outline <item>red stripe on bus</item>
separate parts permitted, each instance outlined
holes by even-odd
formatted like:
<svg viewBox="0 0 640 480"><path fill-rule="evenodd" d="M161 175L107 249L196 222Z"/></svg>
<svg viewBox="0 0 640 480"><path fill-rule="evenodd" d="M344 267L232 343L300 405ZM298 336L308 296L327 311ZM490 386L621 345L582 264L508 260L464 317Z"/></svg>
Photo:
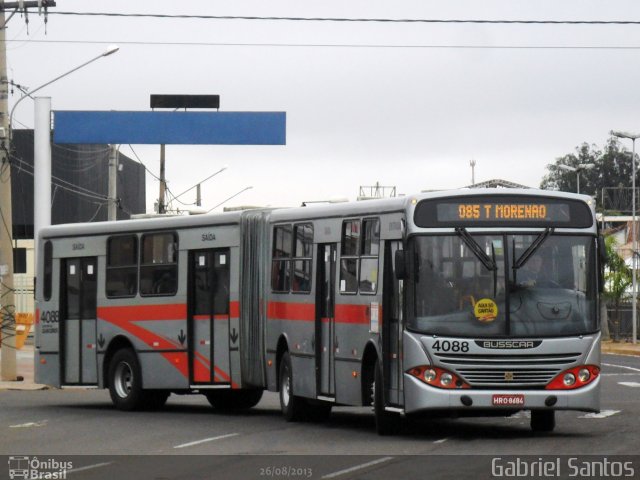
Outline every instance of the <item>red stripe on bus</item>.
<svg viewBox="0 0 640 480"><path fill-rule="evenodd" d="M154 333L133 323L137 321L153 319L150 313L158 311L158 307L162 308L164 306L152 306L155 308L150 308L147 306L140 306L136 307L99 307L97 310L97 317L124 330L154 349L162 350L179 348L183 348L182 345L167 338ZM164 352L160 354L166 359L184 376L188 378L188 367L186 359L186 352ZM173 309L170 307L185 307L183 310L186 315L186 306L178 304L166 306L168 311L178 312L178 309ZM172 317L167 319L175 320L179 319L184 320L184 316L181 318ZM126 316L134 313L133 317ZM164 315L162 319L166 319Z"/></svg>
<svg viewBox="0 0 640 480"><path fill-rule="evenodd" d="M193 319L198 321L205 320L210 320L211 316L209 315L195 315L194 314ZM230 316L225 314L217 314L219 315L214 315L214 320L226 320L230 319Z"/></svg>
<svg viewBox="0 0 640 480"><path fill-rule="evenodd" d="M240 306L238 301L231 301L229 304L229 316L232 318L239 318L240 316Z"/></svg>
<svg viewBox="0 0 640 480"><path fill-rule="evenodd" d="M369 309L370 309L369 305L341 304L337 304L335 307L335 320L337 323L360 324L369 324L370 320Z"/></svg>
<svg viewBox="0 0 640 480"><path fill-rule="evenodd" d="M195 352L196 357L196 372L199 368L199 378L194 377L194 381L207 382L210 378L210 369L211 361L199 352ZM221 381L230 383L232 388L235 389L240 388L236 383L232 381L229 375L218 367L214 365L214 374L215 372L214 380L219 382Z"/></svg>
<svg viewBox="0 0 640 480"><path fill-rule="evenodd" d="M35 323L36 325L40 323L40 311L41 310L37 309L35 311Z"/></svg>
<svg viewBox="0 0 640 480"><path fill-rule="evenodd" d="M165 352L160 354L170 363L186 378L188 378L188 367L187 356L186 352Z"/></svg>
<svg viewBox="0 0 640 480"><path fill-rule="evenodd" d="M282 302L269 302L268 307L268 318L272 320L287 320L310 321L315 321L315 304L309 304ZM369 305L337 304L335 307L335 323L360 324L369 324L370 320ZM325 319L320 320L325 321Z"/></svg>
<svg viewBox="0 0 640 480"><path fill-rule="evenodd" d="M98 307L99 317L120 318L124 318L130 321L143 321L166 320L185 320L187 315L187 304L167 304L163 305L147 305Z"/></svg>
<svg viewBox="0 0 640 480"><path fill-rule="evenodd" d="M267 315L269 319L281 320L315 321L315 304L292 303L286 302L268 302Z"/></svg>

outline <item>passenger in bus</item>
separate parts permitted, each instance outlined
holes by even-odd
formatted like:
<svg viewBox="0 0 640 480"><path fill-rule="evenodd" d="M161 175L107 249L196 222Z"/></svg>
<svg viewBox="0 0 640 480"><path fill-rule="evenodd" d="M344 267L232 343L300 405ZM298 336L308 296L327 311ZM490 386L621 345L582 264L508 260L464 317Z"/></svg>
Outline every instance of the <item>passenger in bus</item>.
<svg viewBox="0 0 640 480"><path fill-rule="evenodd" d="M169 272L164 272L158 281L154 285L153 292L156 294L171 294L175 292L175 284L174 280L172 276Z"/></svg>
<svg viewBox="0 0 640 480"><path fill-rule="evenodd" d="M557 283L553 281L549 274L549 269L545 267L544 261L542 255L534 255L527 260L527 261L517 272L517 277L518 285L526 287L533 287L548 288L557 286Z"/></svg>

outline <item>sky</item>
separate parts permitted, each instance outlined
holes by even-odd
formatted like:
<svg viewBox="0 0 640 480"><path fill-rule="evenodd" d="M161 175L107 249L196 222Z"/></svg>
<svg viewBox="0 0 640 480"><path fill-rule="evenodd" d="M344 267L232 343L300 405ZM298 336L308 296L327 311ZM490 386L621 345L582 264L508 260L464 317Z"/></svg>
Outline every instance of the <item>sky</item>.
<svg viewBox="0 0 640 480"><path fill-rule="evenodd" d="M27 30L23 17L13 16L7 28L8 79L33 89L106 50L109 43L121 46L117 53L101 59L37 92L51 97L53 110L149 110L149 94L220 94L222 111L284 111L287 115L287 144L283 146L167 146L167 177L171 191L179 194L228 164L228 169L202 184L203 208L208 209L247 187L252 187L223 205L295 206L304 201L356 198L360 185L393 185L401 195L427 190L457 188L471 184L470 160L476 160L475 181L499 178L534 187L539 185L548 165L584 142L604 145L612 129L639 132L640 25L558 25L273 21L127 18L58 15L53 12L104 12L203 15L421 19L548 20L640 20L640 3L632 0L590 1L521 0L377 1L230 1L196 0L181 2L160 0L96 2L57 0L46 23L32 10ZM156 176L159 172L159 146L122 145L122 153L141 160ZM13 114L16 128L33 127L33 102L23 101ZM157 179L147 174L147 211L152 211L159 187ZM180 200L195 202L195 190ZM16 89L10 99L10 108L20 96Z"/></svg>

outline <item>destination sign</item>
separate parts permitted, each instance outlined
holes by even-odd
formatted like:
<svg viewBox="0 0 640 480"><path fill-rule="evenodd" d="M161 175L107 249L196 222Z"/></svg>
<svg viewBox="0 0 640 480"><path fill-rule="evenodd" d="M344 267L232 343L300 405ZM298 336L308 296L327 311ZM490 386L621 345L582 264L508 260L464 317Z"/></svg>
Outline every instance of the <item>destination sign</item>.
<svg viewBox="0 0 640 480"><path fill-rule="evenodd" d="M532 220L570 222L570 214L568 205L562 204L529 203L525 204L507 203L489 203L480 202L476 203L441 203L437 205L437 220L441 222L468 220L500 222L506 220Z"/></svg>
<svg viewBox="0 0 640 480"><path fill-rule="evenodd" d="M563 227L586 228L593 226L593 218L591 210L585 202L579 200L551 198L539 196L523 195L474 195L472 196L423 200L417 204L414 216L415 224L420 227L471 227L475 226L514 227L528 226L535 227Z"/></svg>

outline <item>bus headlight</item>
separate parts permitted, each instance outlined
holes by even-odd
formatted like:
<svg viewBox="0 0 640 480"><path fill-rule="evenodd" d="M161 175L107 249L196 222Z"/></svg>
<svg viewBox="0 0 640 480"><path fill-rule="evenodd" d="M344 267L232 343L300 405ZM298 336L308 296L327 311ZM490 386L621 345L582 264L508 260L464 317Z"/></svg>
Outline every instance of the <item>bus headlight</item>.
<svg viewBox="0 0 640 480"><path fill-rule="evenodd" d="M409 369L406 373L431 386L447 389L467 389L471 387L456 375L446 370L437 367L424 365L426 366L420 366Z"/></svg>
<svg viewBox="0 0 640 480"><path fill-rule="evenodd" d="M591 375L588 369L584 368L578 372L578 379L583 383L588 381Z"/></svg>
<svg viewBox="0 0 640 480"><path fill-rule="evenodd" d="M443 373L441 376L440 383L441 381L442 385L446 387L452 384L453 380L453 376L451 374L447 373Z"/></svg>
<svg viewBox="0 0 640 480"><path fill-rule="evenodd" d="M429 383L434 382L437 376L437 372L433 369L429 369L424 372L424 379Z"/></svg>
<svg viewBox="0 0 640 480"><path fill-rule="evenodd" d="M600 370L598 366L592 365L581 365L583 366L574 367L564 371L555 376L547 385L544 389L551 390L566 390L579 388L587 385L593 381L599 376Z"/></svg>

